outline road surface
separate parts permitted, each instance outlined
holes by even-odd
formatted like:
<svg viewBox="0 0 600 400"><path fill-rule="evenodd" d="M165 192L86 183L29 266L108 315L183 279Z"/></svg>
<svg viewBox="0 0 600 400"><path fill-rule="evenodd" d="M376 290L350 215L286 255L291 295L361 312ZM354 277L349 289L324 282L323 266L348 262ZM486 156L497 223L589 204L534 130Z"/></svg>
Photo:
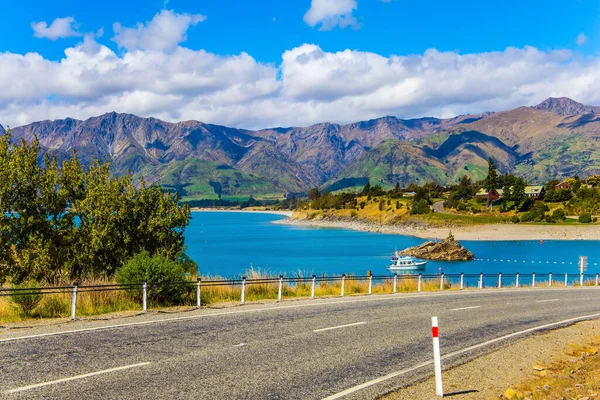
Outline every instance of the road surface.
<svg viewBox="0 0 600 400"><path fill-rule="evenodd" d="M431 316L439 316L441 349L445 368L506 343L501 341L448 357L452 353L515 332L583 316L591 318L600 316L600 287L573 288L496 289L350 297L249 305L216 310L207 309L175 314L153 314L116 321L80 321L62 326L43 327L20 331L4 331L0 337L0 398L89 399L138 399L142 398L197 399L311 399L335 398L346 393L348 398L374 398L379 394L411 383L432 373Z"/></svg>

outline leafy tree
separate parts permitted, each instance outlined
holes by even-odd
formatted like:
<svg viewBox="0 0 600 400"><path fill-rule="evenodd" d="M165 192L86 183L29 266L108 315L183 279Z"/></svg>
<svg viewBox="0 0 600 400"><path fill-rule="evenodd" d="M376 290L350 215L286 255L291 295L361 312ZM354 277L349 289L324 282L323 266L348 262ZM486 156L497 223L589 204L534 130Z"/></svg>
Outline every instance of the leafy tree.
<svg viewBox="0 0 600 400"><path fill-rule="evenodd" d="M11 142L10 131L0 138L0 283L9 280L14 284L29 280L53 283L84 277L112 276L124 261L144 250L153 255L159 253L174 260L182 253L184 243L183 234L190 217L189 206L178 206L179 198L162 190L158 185L147 185L142 181L135 185L130 176L114 177L110 176L110 165L95 162L86 170L80 164L75 153L60 166L54 156L44 155L43 162L39 162L40 146L36 138L28 145L24 140L17 144Z"/></svg>
<svg viewBox="0 0 600 400"><path fill-rule="evenodd" d="M370 182L367 182L364 187L361 193L364 196L369 194L371 189L371 187Z"/></svg>
<svg viewBox="0 0 600 400"><path fill-rule="evenodd" d="M547 192L551 190L555 190L556 185L557 185L561 182L557 179L552 179L554 180L550 180L545 186L545 189Z"/></svg>
<svg viewBox="0 0 600 400"><path fill-rule="evenodd" d="M312 188L308 193L308 199L311 201L317 200L320 196L320 194L318 188Z"/></svg>
<svg viewBox="0 0 600 400"><path fill-rule="evenodd" d="M422 198L419 200L414 199L412 205L411 214L415 215L419 215L426 214L430 213L431 211L429 203L426 199Z"/></svg>
<svg viewBox="0 0 600 400"><path fill-rule="evenodd" d="M555 210L554 210L552 214L552 218L555 220L563 221L567 218L566 217L564 210L565 209L559 208Z"/></svg>

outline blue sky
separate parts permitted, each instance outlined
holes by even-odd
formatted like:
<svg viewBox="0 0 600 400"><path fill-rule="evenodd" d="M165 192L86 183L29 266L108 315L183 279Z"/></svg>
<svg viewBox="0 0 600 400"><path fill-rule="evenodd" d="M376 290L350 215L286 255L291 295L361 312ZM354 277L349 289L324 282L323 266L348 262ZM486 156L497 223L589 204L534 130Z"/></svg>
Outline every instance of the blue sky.
<svg viewBox="0 0 600 400"><path fill-rule="evenodd" d="M444 117L455 114L507 108L539 101L551 95L569 95L581 101L599 103L598 78L595 73L600 35L600 2L588 0L475 1L341 0L207 0L63 1L22 0L18 2L3 1L0 10L3 20L0 29L0 86L27 79L0 95L0 123L16 125L44 118L87 117L113 109L172 120L193 119L253 128L264 126L306 124L324 121L345 122L388 114L406 117L429 115ZM140 67L148 75L138 80ZM431 88L439 78L441 88Z"/></svg>

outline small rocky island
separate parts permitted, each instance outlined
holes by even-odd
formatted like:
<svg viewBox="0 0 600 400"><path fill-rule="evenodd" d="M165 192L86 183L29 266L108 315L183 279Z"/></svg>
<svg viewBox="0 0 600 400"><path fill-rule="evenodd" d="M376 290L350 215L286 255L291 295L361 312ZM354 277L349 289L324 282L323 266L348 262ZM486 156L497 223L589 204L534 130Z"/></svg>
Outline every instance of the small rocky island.
<svg viewBox="0 0 600 400"><path fill-rule="evenodd" d="M409 256L422 259L440 261L461 261L474 260L474 254L466 249L453 237L451 232L448 237L440 242L434 241L430 241L418 246L406 249L399 253L404 256Z"/></svg>

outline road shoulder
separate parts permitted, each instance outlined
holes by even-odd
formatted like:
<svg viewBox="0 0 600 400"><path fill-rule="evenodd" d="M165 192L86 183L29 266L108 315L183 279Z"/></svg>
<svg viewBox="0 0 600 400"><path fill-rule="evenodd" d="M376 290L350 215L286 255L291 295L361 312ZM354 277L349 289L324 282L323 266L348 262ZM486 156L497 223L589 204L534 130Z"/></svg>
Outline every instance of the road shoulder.
<svg viewBox="0 0 600 400"><path fill-rule="evenodd" d="M582 322L563 328L549 331L541 334L537 334L506 345L492 352L443 372L444 390L446 396L459 400L476 399L498 399L509 388L539 374L535 367L540 366L548 366L553 362L565 357L565 353L574 345L584 345L591 342L600 335L600 319ZM435 392L435 381L432 377L426 380L384 396L383 399L388 400L436 399Z"/></svg>

